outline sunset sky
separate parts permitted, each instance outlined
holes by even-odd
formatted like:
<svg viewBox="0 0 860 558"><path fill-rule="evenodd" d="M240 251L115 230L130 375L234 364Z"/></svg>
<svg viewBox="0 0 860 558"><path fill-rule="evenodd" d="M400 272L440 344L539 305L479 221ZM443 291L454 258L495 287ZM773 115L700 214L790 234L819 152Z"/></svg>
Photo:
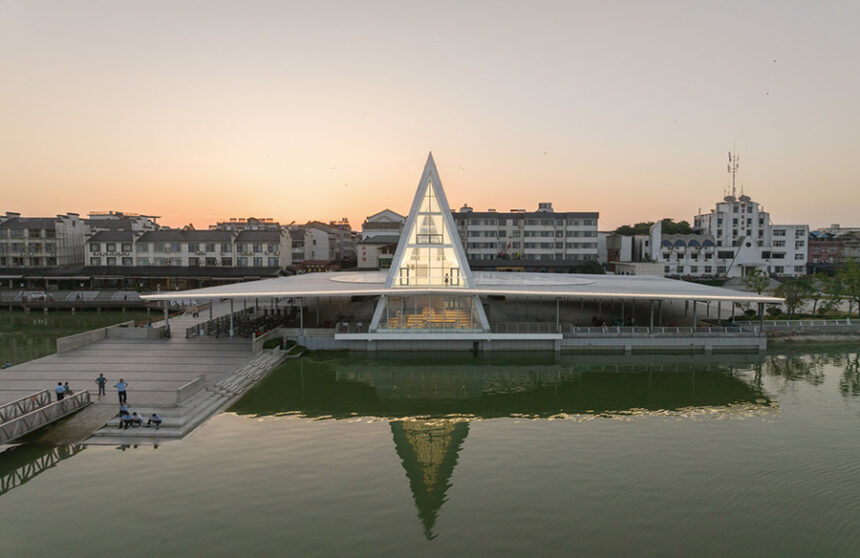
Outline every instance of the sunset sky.
<svg viewBox="0 0 860 558"><path fill-rule="evenodd" d="M860 2L408 2L117 2L49 2L0 0L0 210L44 217L68 211L118 210L160 215L162 224L204 227L226 217L272 217L284 223L348 217L357 229L364 217L386 207L406 213L428 152L432 149L452 208L532 209L549 200L558 211L600 211L600 229L660 217L688 218L713 206L728 185L727 152L735 146L741 157L738 182L781 223L860 225Z"/></svg>

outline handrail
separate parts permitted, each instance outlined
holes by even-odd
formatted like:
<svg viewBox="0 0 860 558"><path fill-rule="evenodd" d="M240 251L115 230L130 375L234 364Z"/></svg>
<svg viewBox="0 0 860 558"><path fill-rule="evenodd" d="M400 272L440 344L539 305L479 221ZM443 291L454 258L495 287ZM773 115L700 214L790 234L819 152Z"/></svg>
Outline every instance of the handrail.
<svg viewBox="0 0 860 558"><path fill-rule="evenodd" d="M90 395L88 391L84 390L61 400L39 408L29 413L11 420L0 425L0 444L4 444L34 431L48 424L66 416L90 404Z"/></svg>
<svg viewBox="0 0 860 558"><path fill-rule="evenodd" d="M0 406L0 424L4 423L24 415L44 406L49 405L52 401L52 396L50 390L44 390L26 396Z"/></svg>

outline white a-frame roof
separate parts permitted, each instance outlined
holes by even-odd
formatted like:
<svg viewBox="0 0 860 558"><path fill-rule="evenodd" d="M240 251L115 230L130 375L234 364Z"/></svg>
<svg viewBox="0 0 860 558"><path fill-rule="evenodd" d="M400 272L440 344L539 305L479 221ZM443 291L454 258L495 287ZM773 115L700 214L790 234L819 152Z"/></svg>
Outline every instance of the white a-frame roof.
<svg viewBox="0 0 860 558"><path fill-rule="evenodd" d="M473 288L474 282L433 157L431 152L428 157L384 286L391 289L404 288L412 289L425 287L430 289L461 288Z"/></svg>

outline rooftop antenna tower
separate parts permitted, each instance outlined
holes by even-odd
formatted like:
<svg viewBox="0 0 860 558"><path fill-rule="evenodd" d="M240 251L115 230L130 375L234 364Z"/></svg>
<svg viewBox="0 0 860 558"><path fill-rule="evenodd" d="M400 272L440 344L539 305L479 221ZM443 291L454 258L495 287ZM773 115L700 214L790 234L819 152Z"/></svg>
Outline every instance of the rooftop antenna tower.
<svg viewBox="0 0 860 558"><path fill-rule="evenodd" d="M730 151L728 153L728 163L727 168L728 172L732 177L731 195L734 197L736 196L736 174L739 167L739 155Z"/></svg>

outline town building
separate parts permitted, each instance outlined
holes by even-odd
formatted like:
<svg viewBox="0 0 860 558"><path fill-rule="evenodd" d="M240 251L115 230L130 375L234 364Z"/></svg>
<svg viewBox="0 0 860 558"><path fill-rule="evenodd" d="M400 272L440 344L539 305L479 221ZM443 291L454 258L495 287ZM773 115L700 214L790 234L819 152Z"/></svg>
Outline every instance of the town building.
<svg viewBox="0 0 860 558"><path fill-rule="evenodd" d="M357 268L362 269L389 269L406 218L390 209L386 209L367 217L362 225L361 237L356 246L357 252Z"/></svg>
<svg viewBox="0 0 860 558"><path fill-rule="evenodd" d="M509 271L532 271L575 272L582 269L587 262L596 262L598 258L598 212L555 212L550 202L542 202L536 211L528 212L522 209L512 209L507 212L497 212L494 208L484 212L476 212L466 204L453 215L457 231L470 264L474 269Z"/></svg>
<svg viewBox="0 0 860 558"><path fill-rule="evenodd" d="M84 240L87 233L87 224L77 213L70 213L45 218L21 217L20 213L6 212L0 219L0 268L43 268L84 263Z"/></svg>
<svg viewBox="0 0 860 558"><path fill-rule="evenodd" d="M860 263L860 228L854 227L841 227L837 224L810 232L809 241L808 267L810 273L826 272L831 273L838 269L846 260L851 259Z"/></svg>
<svg viewBox="0 0 860 558"><path fill-rule="evenodd" d="M634 242L642 256L638 259L663 263L665 275L675 277L703 278L728 277L744 277L755 269L777 277L798 277L806 274L808 225L778 225L772 223L770 214L747 195L736 196L728 195L708 214L700 214L694 217L694 234L663 234L661 220L651 226L649 236L636 237Z"/></svg>
<svg viewBox="0 0 860 558"><path fill-rule="evenodd" d="M88 218L86 222L90 234L100 231L117 230L128 230L138 232L157 230L161 227L156 221L161 217L118 211L96 211L88 213Z"/></svg>
<svg viewBox="0 0 860 558"><path fill-rule="evenodd" d="M285 269L291 265L289 233L285 229L275 230L192 230L163 229L139 233L132 231L99 231L87 239L87 265L91 267L177 267L200 268L264 268Z"/></svg>
<svg viewBox="0 0 860 558"><path fill-rule="evenodd" d="M233 217L225 221L220 221L215 224L209 226L209 230L222 230L229 231L256 230L276 231L281 228L280 223L271 218L257 218L253 217L243 218L237 218Z"/></svg>

